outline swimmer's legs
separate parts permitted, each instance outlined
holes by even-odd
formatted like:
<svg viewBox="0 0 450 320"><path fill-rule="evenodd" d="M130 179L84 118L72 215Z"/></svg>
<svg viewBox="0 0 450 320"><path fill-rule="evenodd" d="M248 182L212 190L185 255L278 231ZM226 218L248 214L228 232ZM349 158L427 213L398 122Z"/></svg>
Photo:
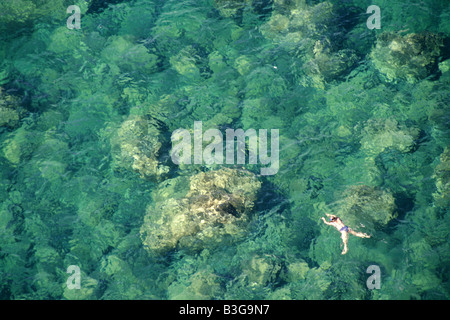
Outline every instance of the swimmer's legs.
<svg viewBox="0 0 450 320"><path fill-rule="evenodd" d="M341 234L341 238L343 242L344 246L344 248L341 254L343 255L347 253L348 249L347 242L348 244L348 232L344 231L342 231Z"/></svg>
<svg viewBox="0 0 450 320"><path fill-rule="evenodd" d="M359 232L357 232L349 228L349 233L358 237L365 238L370 238L370 236L365 233Z"/></svg>

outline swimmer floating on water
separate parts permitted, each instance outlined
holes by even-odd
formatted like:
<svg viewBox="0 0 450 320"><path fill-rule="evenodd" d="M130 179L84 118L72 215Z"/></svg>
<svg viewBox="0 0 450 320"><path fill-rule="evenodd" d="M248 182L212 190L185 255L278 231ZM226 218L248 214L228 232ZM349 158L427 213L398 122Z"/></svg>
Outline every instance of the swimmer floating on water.
<svg viewBox="0 0 450 320"><path fill-rule="evenodd" d="M344 224L340 218L334 215L329 214L325 213L329 218L328 222L323 216L322 218L323 222L328 225L334 226L335 228L341 232L341 238L343 242L344 246L344 248L341 254L346 254L348 250L347 244L348 242L349 233L356 236L363 238L370 238L370 236L365 233L357 232L353 230Z"/></svg>

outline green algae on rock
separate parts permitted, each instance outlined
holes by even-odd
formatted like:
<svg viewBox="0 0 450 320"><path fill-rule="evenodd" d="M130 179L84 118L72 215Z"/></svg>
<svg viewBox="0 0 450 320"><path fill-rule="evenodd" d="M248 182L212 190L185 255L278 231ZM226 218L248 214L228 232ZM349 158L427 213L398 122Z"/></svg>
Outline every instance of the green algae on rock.
<svg viewBox="0 0 450 320"><path fill-rule="evenodd" d="M246 260L242 260L242 266L243 272L247 279L250 286L257 286L255 285L264 286L277 280L277 278L279 273L282 267L279 261L276 261L273 256L267 255L262 255L256 254Z"/></svg>
<svg viewBox="0 0 450 320"><path fill-rule="evenodd" d="M156 195L160 200L148 206L146 215L141 230L141 234L144 245L150 253L159 253L178 248L185 248L195 250L234 240L245 234L257 193L261 186L260 182L253 173L244 170L225 168L219 170L199 173L189 178L189 190L185 190L185 196L178 198L173 198L170 193L165 198L163 193L160 189ZM172 188L177 185L186 186L186 177L180 177L175 179L167 180L163 183L162 188L167 185Z"/></svg>
<svg viewBox="0 0 450 320"><path fill-rule="evenodd" d="M389 191L374 187L365 185L353 185L355 186L350 186L343 192L342 197L338 202L338 209L336 214L350 227L355 229L366 228L369 232L373 232L374 228L386 226L386 224L397 216L395 200L394 196Z"/></svg>
<svg viewBox="0 0 450 320"><path fill-rule="evenodd" d="M324 89L326 83L336 80L347 74L356 66L359 59L355 50L348 48L341 48L339 44L342 37L341 25L338 20L339 14L336 8L331 2L327 1L314 5L306 5L304 1L277 1L274 12L268 22L261 26L260 30L263 35L274 43L281 46L299 58L303 63L302 72L307 76L299 82L305 86L311 86Z"/></svg>
<svg viewBox="0 0 450 320"><path fill-rule="evenodd" d="M372 185L378 185L381 181L382 173L376 163L377 157L392 149L402 153L412 152L416 145L417 140L419 136L420 130L416 127L399 124L397 120L391 118L387 119L370 119L364 123L361 139L360 140L362 156L364 160L362 164L365 171L364 178L365 183Z"/></svg>
<svg viewBox="0 0 450 320"><path fill-rule="evenodd" d="M189 276L186 280L182 281L182 280L172 282L167 288L169 300L201 300L214 299L221 295L223 290L220 281L220 277L215 274L211 268L206 267Z"/></svg>
<svg viewBox="0 0 450 320"><path fill-rule="evenodd" d="M397 121L393 119L371 119L366 122L364 129L364 135L361 141L362 148L367 154L372 156L377 155L388 148L393 148L401 152L409 152L415 144L415 140L419 137L419 129L412 127L408 127L401 125L399 125Z"/></svg>
<svg viewBox="0 0 450 320"><path fill-rule="evenodd" d="M273 11L269 20L260 27L260 33L265 37L303 60L308 61L308 59L313 53L315 42L325 37L335 34L337 24L335 8L330 2L326 1L313 6L308 6L301 2L288 7L282 6L275 6L276 10Z"/></svg>
<svg viewBox="0 0 450 320"><path fill-rule="evenodd" d="M2 87L0 87L0 127L4 126L12 129L17 128L22 117L25 115L26 111L21 105L18 97L6 93Z"/></svg>
<svg viewBox="0 0 450 320"><path fill-rule="evenodd" d="M17 27L21 27L26 23L31 23L35 21L57 19L60 21L65 17L68 4L66 0L16 0L14 1L4 1L0 2L0 31L9 26ZM83 2L75 0L75 4L81 5L84 14L86 7L80 4Z"/></svg>
<svg viewBox="0 0 450 320"><path fill-rule="evenodd" d="M439 58L442 53L444 44L444 40L442 36L434 33L413 33L402 35L390 32L385 32L378 36L376 45L370 54L370 57L374 65L386 78L387 82L397 82L400 80L406 80L407 82L414 83L429 76L437 71Z"/></svg>
<svg viewBox="0 0 450 320"><path fill-rule="evenodd" d="M308 265L305 261L301 260L297 260L299 261L288 262L286 266L286 270L282 273L282 277L286 280L290 282L297 282L305 279L307 274L310 269Z"/></svg>
<svg viewBox="0 0 450 320"><path fill-rule="evenodd" d="M433 195L436 205L443 208L448 208L450 204L450 149L448 146L440 156L440 162L435 168L433 177L436 181L436 191Z"/></svg>
<svg viewBox="0 0 450 320"><path fill-rule="evenodd" d="M111 68L118 67L120 68L122 72L129 72L139 70L149 73L153 72L157 69L158 57L154 54L149 52L149 51L143 44L135 44L131 37L123 36L111 36L108 40L108 42L101 53L103 59L109 64Z"/></svg>
<svg viewBox="0 0 450 320"><path fill-rule="evenodd" d="M130 115L121 125L112 137L110 141L113 155L116 167L123 167L127 169L136 171L140 174L142 178L151 180L158 181L169 171L169 167L159 163L159 156L160 150L163 145L163 137L159 129L157 120L149 116Z"/></svg>
<svg viewBox="0 0 450 320"><path fill-rule="evenodd" d="M247 5L251 4L253 0L214 0L214 6L219 10L220 14L224 17L230 17L235 16L238 12L238 11L242 9Z"/></svg>
<svg viewBox="0 0 450 320"><path fill-rule="evenodd" d="M187 46L181 50L174 56L169 59L172 67L181 75L189 77L194 78L198 77L200 75L200 71L197 65L199 64L199 55L196 51L192 46Z"/></svg>
<svg viewBox="0 0 450 320"><path fill-rule="evenodd" d="M327 50L319 49L321 41L317 41L315 47L314 54L314 58L309 61L305 64L305 73L311 78L311 82L314 87L321 88L323 89L325 84L337 79L346 74L357 64L358 58L354 51L350 49L345 49L334 52Z"/></svg>
<svg viewBox="0 0 450 320"><path fill-rule="evenodd" d="M226 18L235 18L241 16L243 11L246 9L249 9L254 12L259 13L263 13L270 10L272 4L272 0L214 0L213 4L215 8L219 11L220 15Z"/></svg>
<svg viewBox="0 0 450 320"><path fill-rule="evenodd" d="M20 162L26 159L29 159L37 146L38 146L42 139L41 135L35 132L25 129L23 126L10 133L9 133L3 147L2 151L3 155L10 163L10 164L15 166L20 164Z"/></svg>

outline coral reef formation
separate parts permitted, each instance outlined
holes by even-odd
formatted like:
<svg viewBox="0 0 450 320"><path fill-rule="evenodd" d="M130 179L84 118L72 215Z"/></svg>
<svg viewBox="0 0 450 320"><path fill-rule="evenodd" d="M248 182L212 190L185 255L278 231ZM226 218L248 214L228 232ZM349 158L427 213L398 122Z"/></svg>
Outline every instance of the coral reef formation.
<svg viewBox="0 0 450 320"><path fill-rule="evenodd" d="M439 60L444 44L444 40L442 36L432 33L413 33L402 35L390 32L385 32L378 36L376 45L370 54L370 57L374 65L386 78L390 82L396 82L400 80L406 80L407 82L414 83L427 77L437 70Z"/></svg>
<svg viewBox="0 0 450 320"><path fill-rule="evenodd" d="M255 175L247 171L242 170L225 168L216 171L202 172L190 177L188 190L184 197L176 198L169 194L164 197L164 190L160 190L155 200L159 200L149 206L141 232L144 244L150 252L162 252L177 248L186 248L197 249L216 244L244 235L256 197L258 191L261 186ZM178 189L186 184L185 178L181 177L175 179L167 180L163 183L162 188L168 187Z"/></svg>

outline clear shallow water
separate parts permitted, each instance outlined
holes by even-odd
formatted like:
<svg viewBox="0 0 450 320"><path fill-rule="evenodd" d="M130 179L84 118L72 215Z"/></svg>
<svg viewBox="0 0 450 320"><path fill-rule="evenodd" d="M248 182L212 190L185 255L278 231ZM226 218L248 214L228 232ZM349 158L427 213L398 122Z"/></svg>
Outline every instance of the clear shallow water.
<svg viewBox="0 0 450 320"><path fill-rule="evenodd" d="M81 9L81 29L68 29L66 8L73 3L49 1L37 7L30 0L16 5L2 4L1 26L0 111L0 298L5 299L449 299L449 159L449 76L448 65L449 7L446 1L411 2L381 1L381 29L369 30L366 25L368 2L364 1L215 1L129 1L115 4L75 2ZM247 168L262 182L245 237L195 251L178 248L154 257L144 248L140 234L147 208L159 200L151 194L160 191L167 198L179 198L179 191L158 184L222 167ZM195 121L202 121L204 129L279 129L279 171L273 176L259 176L262 165L173 165L170 156L170 135L179 127L193 131ZM372 234L370 240L349 236L349 252L343 256L339 232L321 222L325 212L339 214L350 227ZM131 166L133 147L168 169L166 176L146 172L143 164ZM158 130L140 136L138 129L119 136L127 120L147 116ZM380 267L380 289L369 290L367 268L372 265ZM74 265L80 272L80 290L68 287L68 267ZM436 38L410 38L409 34L439 33L443 43L436 54ZM398 34L381 46L385 32ZM149 135L162 143L158 155L153 154L156 142Z"/></svg>

